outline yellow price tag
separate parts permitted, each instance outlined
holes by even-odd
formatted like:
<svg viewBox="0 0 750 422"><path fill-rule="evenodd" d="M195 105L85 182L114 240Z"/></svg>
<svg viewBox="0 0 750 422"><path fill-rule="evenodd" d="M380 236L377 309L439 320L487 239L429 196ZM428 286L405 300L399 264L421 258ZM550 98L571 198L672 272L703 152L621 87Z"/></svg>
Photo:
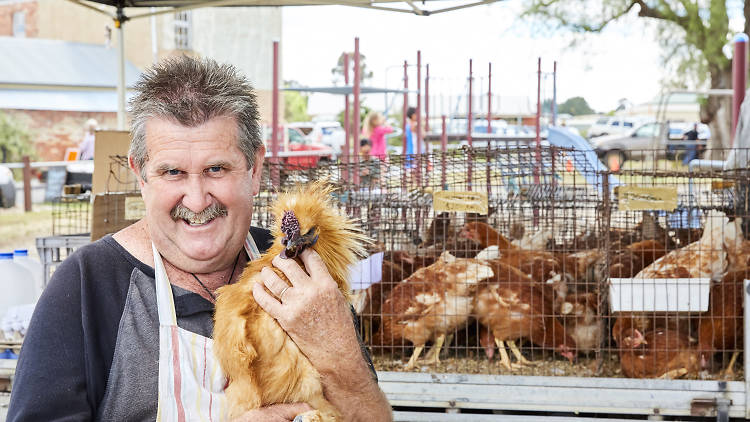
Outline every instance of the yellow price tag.
<svg viewBox="0 0 750 422"><path fill-rule="evenodd" d="M440 191L433 194L433 207L436 212L472 212L484 215L488 214L488 199L486 193L466 191Z"/></svg>

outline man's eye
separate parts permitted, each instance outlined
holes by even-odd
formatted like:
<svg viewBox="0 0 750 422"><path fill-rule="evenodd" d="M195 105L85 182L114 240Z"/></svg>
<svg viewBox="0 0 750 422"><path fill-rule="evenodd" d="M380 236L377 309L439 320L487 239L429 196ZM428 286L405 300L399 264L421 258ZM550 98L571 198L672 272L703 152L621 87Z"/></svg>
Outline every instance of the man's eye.
<svg viewBox="0 0 750 422"><path fill-rule="evenodd" d="M165 173L166 175L175 176L179 175L180 174L180 170L174 169L168 169L170 170L166 170Z"/></svg>
<svg viewBox="0 0 750 422"><path fill-rule="evenodd" d="M223 168L220 166L212 166L207 169L208 172L215 173L220 172Z"/></svg>

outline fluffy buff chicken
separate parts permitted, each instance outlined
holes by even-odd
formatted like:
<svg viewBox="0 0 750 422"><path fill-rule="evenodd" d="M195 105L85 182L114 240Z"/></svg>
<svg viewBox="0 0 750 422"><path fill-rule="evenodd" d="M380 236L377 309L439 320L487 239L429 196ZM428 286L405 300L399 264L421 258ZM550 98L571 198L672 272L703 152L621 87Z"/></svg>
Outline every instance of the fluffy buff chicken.
<svg viewBox="0 0 750 422"><path fill-rule="evenodd" d="M298 256L304 248L312 248L319 254L342 293L348 295L348 267L362 255L367 238L358 230L353 222L337 210L331 199L332 189L323 182L315 182L280 195L273 208L276 223L272 229L275 240L270 249L259 259L249 263L238 282L221 288L217 297L214 330L215 353L228 379L226 391L232 417L236 417L249 410L272 404L306 402L315 410L301 415L303 420L340 421L340 413L325 399L319 374L280 325L257 304L252 293L253 284L260 281L260 270L269 266L284 280L289 283L284 274L270 265L276 255L297 260L304 269Z"/></svg>
<svg viewBox="0 0 750 422"><path fill-rule="evenodd" d="M728 218L722 213L718 211L710 211L707 216L703 234L699 240L688 245L683 248L673 251L657 260L637 274L635 278L641 279L660 278L710 278L716 280L721 278L727 267L727 246L736 244L737 234L736 226L729 223Z"/></svg>
<svg viewBox="0 0 750 422"><path fill-rule="evenodd" d="M527 339L538 346L555 350L571 361L575 358L576 342L565 333L565 329L554 315L553 293L550 286L535 282L515 268L496 261L490 261L494 277L483 282L475 298L475 307L476 317L480 324L488 328L490 333L480 331L480 342L491 356L492 344L486 344L486 340L494 338L499 349L502 365L510 370L515 366L533 364L524 358L515 344L515 340ZM511 364L504 344L506 340L511 351L518 360L518 364Z"/></svg>
<svg viewBox="0 0 750 422"><path fill-rule="evenodd" d="M382 307L382 321L380 329L374 339L374 344L395 344L403 339L410 341L415 347L412 355L406 366L408 369L414 367L427 342L434 341L431 364L439 362L439 355L447 334L468 321L473 309L472 299L477 286L481 281L493 276L493 270L482 261L471 259L458 259L446 252L434 264L420 269L392 289Z"/></svg>

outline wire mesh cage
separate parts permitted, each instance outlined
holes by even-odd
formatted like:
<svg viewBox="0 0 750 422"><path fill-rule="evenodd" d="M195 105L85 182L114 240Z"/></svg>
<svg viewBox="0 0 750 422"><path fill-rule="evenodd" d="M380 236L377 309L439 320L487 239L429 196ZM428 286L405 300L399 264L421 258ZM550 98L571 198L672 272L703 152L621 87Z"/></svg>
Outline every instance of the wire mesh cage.
<svg viewBox="0 0 750 422"><path fill-rule="evenodd" d="M90 192L82 192L81 185L67 185L63 187L63 192L52 204L52 236L73 235L82 234L90 232Z"/></svg>
<svg viewBox="0 0 750 422"><path fill-rule="evenodd" d="M354 304L360 320L360 334L372 352L378 370L529 375L658 378L742 379L742 370L731 370L742 347L742 283L750 251L740 217L748 217L741 192L749 183L747 173L718 171L690 171L669 161L631 162L616 172L606 169L592 151L501 144L482 149L463 148L417 156L390 156L387 161L343 157L341 162L291 170L282 162L268 164L254 216L255 225L270 226L270 215L263 210L273 196L274 179L301 182L327 177L340 188L336 194L342 209L357 219L375 242L371 249L380 277L378 283L355 285Z"/></svg>

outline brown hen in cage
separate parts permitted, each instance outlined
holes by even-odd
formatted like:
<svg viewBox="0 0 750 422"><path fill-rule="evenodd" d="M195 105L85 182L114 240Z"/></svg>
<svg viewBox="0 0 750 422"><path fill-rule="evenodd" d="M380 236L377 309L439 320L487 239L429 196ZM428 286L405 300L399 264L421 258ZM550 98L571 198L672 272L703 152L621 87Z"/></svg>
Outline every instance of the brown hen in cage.
<svg viewBox="0 0 750 422"><path fill-rule="evenodd" d="M413 368L428 341L434 341L431 364L439 362L439 355L447 334L466 323L473 310L473 296L480 281L489 278L494 274L491 267L479 260L456 258L446 252L434 264L420 269L393 288L382 306L382 322L373 339L373 346L393 346L407 340L413 344L414 350L406 366L407 369Z"/></svg>
<svg viewBox="0 0 750 422"><path fill-rule="evenodd" d="M565 329L555 316L553 293L549 286L532 280L514 267L495 261L489 261L495 276L482 283L475 298L475 307L476 317L480 324L487 328L480 335L480 341L486 350L488 357L492 355L494 350L493 339L498 347L501 358L501 363L506 369L533 364L522 355L514 341L524 339L531 341L536 346L556 351L572 362L575 356L576 345L574 340L566 334ZM505 347L505 341L517 360L516 364L511 363Z"/></svg>

